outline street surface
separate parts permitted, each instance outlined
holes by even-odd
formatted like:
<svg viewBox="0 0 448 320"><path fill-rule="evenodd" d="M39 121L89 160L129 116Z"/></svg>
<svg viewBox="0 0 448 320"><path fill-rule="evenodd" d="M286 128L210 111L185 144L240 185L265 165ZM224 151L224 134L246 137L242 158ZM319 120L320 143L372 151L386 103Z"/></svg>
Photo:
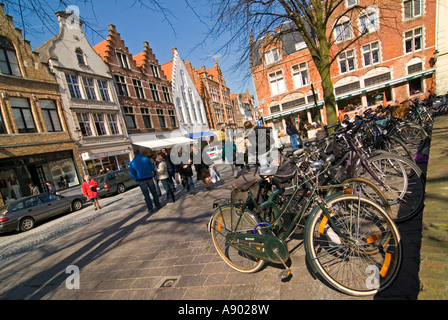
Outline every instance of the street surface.
<svg viewBox="0 0 448 320"><path fill-rule="evenodd" d="M151 216L147 213L142 194L138 187L122 194L100 199L101 210L95 211L89 202L80 211L62 216L40 225L26 233L12 233L0 235L0 299L62 300L121 299L180 300L307 300L332 299L341 300L404 299L415 299L418 293L418 272L419 242L421 231L421 217L406 224L407 235L402 234L405 251L403 271L393 287L379 296L362 298L349 296L338 292L314 277L306 262L300 228L288 243L291 254L292 279L284 284L279 277L282 266L270 264L256 274L243 274L233 270L218 256L206 227L212 212L212 204L215 199L228 198L234 181L229 167L217 166L223 179L212 186L212 191L206 191L201 182L196 183L198 192L195 196L188 195L178 185L175 204L165 206L166 196L162 196L163 208Z"/></svg>

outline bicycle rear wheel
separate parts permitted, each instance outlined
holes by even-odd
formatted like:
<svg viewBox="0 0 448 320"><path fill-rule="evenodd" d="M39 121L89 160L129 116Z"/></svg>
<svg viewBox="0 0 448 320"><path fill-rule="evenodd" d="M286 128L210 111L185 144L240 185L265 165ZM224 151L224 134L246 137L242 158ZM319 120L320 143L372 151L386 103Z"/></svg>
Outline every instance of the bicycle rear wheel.
<svg viewBox="0 0 448 320"><path fill-rule="evenodd" d="M410 219L420 212L424 202L425 184L424 176L421 170L414 162L402 157L389 154L380 154L373 157L368 160L370 167L376 176L383 182L384 186L379 186L388 199L392 209L392 217L395 222L405 221ZM365 171L360 171L360 176L373 181L373 177Z"/></svg>
<svg viewBox="0 0 448 320"><path fill-rule="evenodd" d="M384 210L376 202L354 195L343 195L329 201L327 205L333 225L320 208L308 221L305 231L305 247L309 261L313 267L330 285L343 292L351 295L360 296L372 295L388 287L396 278L400 269L402 258L402 250L399 232L395 224ZM337 232L345 237L340 237Z"/></svg>
<svg viewBox="0 0 448 320"><path fill-rule="evenodd" d="M229 266L238 271L244 273L252 273L257 271L264 265L264 261L240 251L229 243L226 236L230 233L242 233L253 234L258 222L256 220L248 211L243 211L239 208L235 206L224 206L216 209L211 219L209 228L211 233L213 242L217 251L220 256Z"/></svg>

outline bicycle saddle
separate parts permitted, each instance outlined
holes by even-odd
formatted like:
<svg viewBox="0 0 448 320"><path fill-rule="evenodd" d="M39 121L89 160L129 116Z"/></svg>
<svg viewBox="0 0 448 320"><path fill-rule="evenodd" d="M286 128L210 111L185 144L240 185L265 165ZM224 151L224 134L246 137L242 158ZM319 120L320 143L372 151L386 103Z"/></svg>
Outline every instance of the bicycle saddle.
<svg viewBox="0 0 448 320"><path fill-rule="evenodd" d="M248 190L254 185L256 184L258 180L251 180L253 181L243 182L235 182L232 187L241 191L244 192Z"/></svg>

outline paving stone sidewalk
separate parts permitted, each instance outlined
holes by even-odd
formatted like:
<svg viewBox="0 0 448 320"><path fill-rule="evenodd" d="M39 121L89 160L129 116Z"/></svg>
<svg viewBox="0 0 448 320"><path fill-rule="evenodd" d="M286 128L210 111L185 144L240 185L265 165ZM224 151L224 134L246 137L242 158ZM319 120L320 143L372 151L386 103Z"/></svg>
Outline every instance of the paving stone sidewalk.
<svg viewBox="0 0 448 320"><path fill-rule="evenodd" d="M419 276L421 289L418 299L423 300L444 300L448 299L448 160L448 116L437 117L433 127L427 174L425 202L425 207L423 213L423 221L421 255L421 259Z"/></svg>

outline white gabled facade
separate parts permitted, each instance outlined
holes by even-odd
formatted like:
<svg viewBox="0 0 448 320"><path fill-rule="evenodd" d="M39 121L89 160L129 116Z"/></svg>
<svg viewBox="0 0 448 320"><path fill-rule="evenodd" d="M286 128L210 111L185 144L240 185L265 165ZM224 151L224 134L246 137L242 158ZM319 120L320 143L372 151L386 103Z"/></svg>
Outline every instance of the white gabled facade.
<svg viewBox="0 0 448 320"><path fill-rule="evenodd" d="M178 51L174 47L173 52L173 61L161 67L167 72L170 72L169 68L171 67L171 83L173 100L180 125L181 130L189 133L194 132L204 132L209 130L207 123L206 115L203 102L185 66L184 62L179 55Z"/></svg>
<svg viewBox="0 0 448 320"><path fill-rule="evenodd" d="M82 28L82 23L73 14L65 12L57 12L60 30L58 34L35 50L39 55L41 61L47 64L49 68L54 74L59 85L70 130L78 146L79 152L83 161L84 174L95 175L106 169L116 170L127 166L129 162L132 148L128 137L111 72L108 66L94 50L87 40Z"/></svg>

